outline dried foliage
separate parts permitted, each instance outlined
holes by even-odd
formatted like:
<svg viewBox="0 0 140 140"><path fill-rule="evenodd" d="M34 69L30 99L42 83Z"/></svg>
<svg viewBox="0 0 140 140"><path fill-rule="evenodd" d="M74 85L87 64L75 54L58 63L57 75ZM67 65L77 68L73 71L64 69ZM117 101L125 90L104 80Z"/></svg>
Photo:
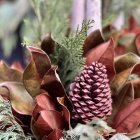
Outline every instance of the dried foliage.
<svg viewBox="0 0 140 140"><path fill-rule="evenodd" d="M4 123L0 123L0 128L2 132L3 132L1 136L5 135L5 133L9 133L10 136L11 134L16 135L12 132L12 128L16 128L13 131L17 132L21 125L26 133L32 132L34 136L37 140L46 139L58 139L63 136L62 130L67 130L70 126L70 114L68 108L64 104L64 102L68 101L65 91L62 84L56 71L57 67L51 65L50 59L45 52L39 49L33 47L29 47L28 49L30 53L30 61L28 65L24 70L18 65L13 64L11 69L5 63L0 63L1 70L4 74L0 77L1 81L0 86L1 91L0 94L2 97L7 99L2 107L7 107L7 108L1 108L1 113L6 116L2 117ZM14 124L6 122L9 119L16 119L19 123L19 128L14 127ZM10 114L5 114L8 107L10 111L10 104L12 108L13 115L7 116ZM13 75L18 74L16 73L20 74L15 77L5 76L11 74ZM17 138L14 139L20 139L19 137ZM33 89L36 87L36 90ZM21 79L18 77L22 77ZM6 105L6 101L8 102ZM41 132L40 130L41 127Z"/></svg>

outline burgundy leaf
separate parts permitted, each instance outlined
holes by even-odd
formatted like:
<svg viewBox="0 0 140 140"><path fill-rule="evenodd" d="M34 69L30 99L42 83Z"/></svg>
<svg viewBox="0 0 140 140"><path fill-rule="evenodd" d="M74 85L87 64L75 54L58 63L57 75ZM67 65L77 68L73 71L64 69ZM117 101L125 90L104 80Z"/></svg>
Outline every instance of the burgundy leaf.
<svg viewBox="0 0 140 140"><path fill-rule="evenodd" d="M43 140L60 140L60 139L63 135L63 131L58 129L56 129L47 136L43 137Z"/></svg>
<svg viewBox="0 0 140 140"><path fill-rule="evenodd" d="M70 113L68 109L64 104L63 102L62 104L59 100L60 105L61 104L63 113L63 117L65 121L65 128L68 129L71 127L70 124ZM67 98L66 96L64 99ZM63 98L62 96L61 98Z"/></svg>
<svg viewBox="0 0 140 140"><path fill-rule="evenodd" d="M51 38L51 34L50 34L46 36L45 36L42 41L41 44L41 49L47 53L49 55L54 53L55 47L55 41Z"/></svg>
<svg viewBox="0 0 140 140"><path fill-rule="evenodd" d="M41 94L36 97L36 101L38 106L40 106L40 109L41 107L43 111L43 109L50 110L57 110L57 108L52 98L48 95L44 93L45 94Z"/></svg>
<svg viewBox="0 0 140 140"><path fill-rule="evenodd" d="M137 23L134 17L132 16L130 16L129 21L129 27L124 30L123 35L130 33L134 33L136 35L140 33L140 27Z"/></svg>
<svg viewBox="0 0 140 140"><path fill-rule="evenodd" d="M137 26L138 26L138 25L134 17L132 16L130 16L129 21L129 29L132 30Z"/></svg>
<svg viewBox="0 0 140 140"><path fill-rule="evenodd" d="M122 55L125 53L125 47L121 45L118 45L116 46L114 52L115 50L115 57Z"/></svg>
<svg viewBox="0 0 140 140"><path fill-rule="evenodd" d="M65 96L66 92L65 94L65 90L61 82L57 73L56 74L57 67L52 67L45 75L43 78L41 85L41 88L47 91L51 97L61 97Z"/></svg>
<svg viewBox="0 0 140 140"><path fill-rule="evenodd" d="M37 137L38 137L42 139L44 135L45 136L46 134L46 136L50 134L54 129L58 129L62 130L66 127L63 126L65 126L62 115L58 112L53 110L46 111L48 110L42 110L44 111L40 111L38 115L38 118L32 120L32 128L33 132L36 136Z"/></svg>
<svg viewBox="0 0 140 140"><path fill-rule="evenodd" d="M132 133L127 134L127 137L128 135L130 139L136 138L137 140L137 138L140 139L138 138L140 135L140 125L138 128L131 132Z"/></svg>
<svg viewBox="0 0 140 140"><path fill-rule="evenodd" d="M113 129L114 127L117 131L118 132L125 133L129 133L136 129L139 126L140 122L140 116L139 118L140 110L140 99L136 99L133 101L124 108L118 112L116 116L115 117L113 125Z"/></svg>
<svg viewBox="0 0 140 140"><path fill-rule="evenodd" d="M140 27L137 23L134 17L132 16L130 16L129 21L129 27L128 32L132 32L136 34L140 33ZM126 29L126 31L127 31L127 30Z"/></svg>
<svg viewBox="0 0 140 140"><path fill-rule="evenodd" d="M139 56L140 54L140 33L136 38L135 43Z"/></svg>
<svg viewBox="0 0 140 140"><path fill-rule="evenodd" d="M88 65L88 66L92 64L92 62L98 61L99 62L106 66L108 77L110 81L112 80L115 74L114 63L114 44L113 39L110 39L110 40L104 43L103 43L95 48L94 48L89 51L88 52L85 56L86 58L86 65Z"/></svg>
<svg viewBox="0 0 140 140"><path fill-rule="evenodd" d="M82 55L85 55L90 49L94 48L98 45L104 42L104 40L101 34L100 30L96 30L90 34L86 39L84 43L83 50L84 50L84 54Z"/></svg>
<svg viewBox="0 0 140 140"><path fill-rule="evenodd" d="M133 86L131 82L130 82L126 84L121 90L118 94L114 94L112 97L113 100L112 105L113 108L111 116L108 120L109 123L111 124L114 117L115 117L116 113L120 111L120 109L121 109L127 105L132 101L134 100L134 91Z"/></svg>
<svg viewBox="0 0 140 140"><path fill-rule="evenodd" d="M36 107L34 109L33 114L34 118L36 118L38 114L38 112L42 111L43 110L56 110L57 111L60 106L57 101L56 103L56 100L53 100L48 94L47 96L47 92L45 93L43 93L37 96L36 99Z"/></svg>

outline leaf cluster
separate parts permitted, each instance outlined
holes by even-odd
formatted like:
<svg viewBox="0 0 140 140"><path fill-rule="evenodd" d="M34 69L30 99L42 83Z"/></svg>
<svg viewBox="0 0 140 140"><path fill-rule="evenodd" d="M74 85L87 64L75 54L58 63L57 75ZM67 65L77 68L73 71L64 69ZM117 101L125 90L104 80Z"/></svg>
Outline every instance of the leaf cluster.
<svg viewBox="0 0 140 140"><path fill-rule="evenodd" d="M25 21L28 23L27 25L31 24L32 28L29 28L34 30L34 34L32 31L32 34L36 35L36 37L35 37L33 42L30 37L26 36L27 40L25 41L27 46L28 44L36 46L40 46L41 41L41 37L46 34L51 33L51 37L57 42L55 48L55 53L53 53L50 57L53 63L54 64L58 65L59 70L58 71L61 80L66 88L71 81L75 79L73 78L80 73L79 72L83 69L83 66L85 62L84 58L82 57L83 53L82 47L87 36L87 31L90 27L93 21L89 21L88 23L83 22L82 28L79 32L79 30L77 27L77 31L75 36L69 35L70 36L65 38L68 27L69 27L68 20L70 5L71 4L68 0L66 5L65 3L66 1L62 0L58 1L56 0L52 1L50 0L46 1L46 0L41 1L35 0L31 0L32 5L36 15L36 21L32 25L30 21Z"/></svg>
<svg viewBox="0 0 140 140"><path fill-rule="evenodd" d="M90 50L86 56L86 62L89 66L93 61L97 61L100 62L106 66L109 80L112 79L110 83L110 87L112 92L112 113L110 117L108 118L107 122L119 133L127 133L130 138L138 137L139 136L140 128L139 126L140 122L139 118L140 110L140 95L139 97L140 81L139 79L140 75L139 71L140 67L140 57L135 54L139 54L139 47L137 43L139 42L137 39L139 39L137 35L134 40L134 42L137 40L136 45L134 46L124 45L124 47L119 45L115 42L117 45L115 50L113 49L114 47L114 42L107 43L107 42L103 43L97 47L96 48ZM131 33L138 34L139 32L139 26L134 24L133 23L134 27L132 26L131 30L126 30L125 35L127 35ZM117 49L122 47L123 51L119 54ZM114 52L119 55L118 57L115 57L114 56ZM127 50L129 46L132 49ZM120 138L124 139L123 137L119 136ZM130 38L127 42L127 44L130 40ZM112 140L116 136L113 136Z"/></svg>

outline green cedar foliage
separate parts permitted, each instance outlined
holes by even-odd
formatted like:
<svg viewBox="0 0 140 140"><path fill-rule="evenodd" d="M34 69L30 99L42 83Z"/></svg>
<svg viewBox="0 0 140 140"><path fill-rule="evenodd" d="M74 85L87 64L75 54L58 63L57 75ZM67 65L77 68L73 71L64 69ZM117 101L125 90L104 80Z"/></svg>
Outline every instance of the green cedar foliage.
<svg viewBox="0 0 140 140"><path fill-rule="evenodd" d="M93 22L92 20L87 23L83 22L82 28L79 32L77 27L77 31L75 37L69 36L70 37L65 37L62 42L62 43L58 45L60 46L56 46L56 50L54 55L51 57L53 61L54 64L58 65L58 72L63 84L64 84L65 88L68 89L68 86L81 71L82 70L85 63L85 59L82 57L83 53L83 49L82 48L85 40L87 36L87 31L90 27Z"/></svg>
<svg viewBox="0 0 140 140"><path fill-rule="evenodd" d="M29 136L26 137L21 126L17 123L12 113L11 106L9 100L5 99L3 99L0 95L0 140L31 140L32 138L33 137Z"/></svg>

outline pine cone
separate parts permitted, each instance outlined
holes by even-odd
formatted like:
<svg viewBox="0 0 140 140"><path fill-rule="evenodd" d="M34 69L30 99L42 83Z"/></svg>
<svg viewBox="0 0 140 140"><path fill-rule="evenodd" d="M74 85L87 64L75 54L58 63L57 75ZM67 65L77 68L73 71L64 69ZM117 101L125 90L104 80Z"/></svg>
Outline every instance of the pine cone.
<svg viewBox="0 0 140 140"><path fill-rule="evenodd" d="M84 70L82 71L80 75L76 77L75 82L70 85L70 90L69 97L72 102L73 106L73 111L72 113L73 119L77 120L79 122L85 123L91 121L94 117L103 118L111 114L112 107L111 105L112 101L111 96L111 91L108 82L106 71L107 71L105 66L102 64L97 62L93 62L91 66L85 66Z"/></svg>

